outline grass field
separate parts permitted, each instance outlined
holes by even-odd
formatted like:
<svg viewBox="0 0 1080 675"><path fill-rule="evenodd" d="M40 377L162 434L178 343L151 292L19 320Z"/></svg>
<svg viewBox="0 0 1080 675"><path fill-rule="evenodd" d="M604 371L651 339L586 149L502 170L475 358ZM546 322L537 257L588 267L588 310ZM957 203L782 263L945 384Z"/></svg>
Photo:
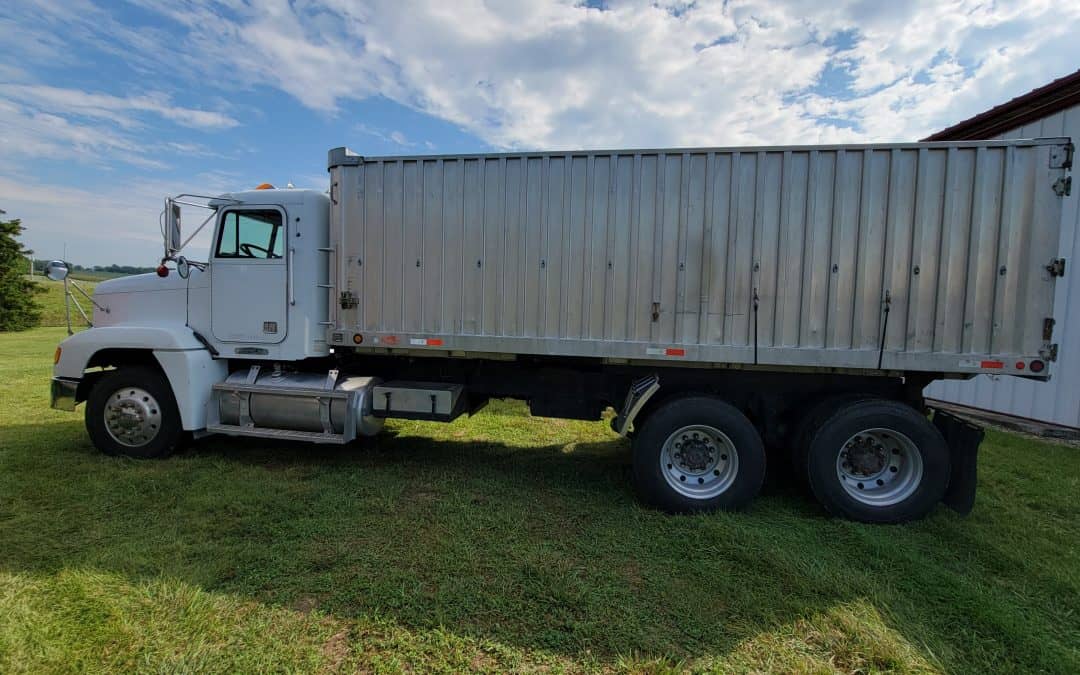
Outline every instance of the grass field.
<svg viewBox="0 0 1080 675"><path fill-rule="evenodd" d="M142 462L101 456L90 446L79 415L48 410L47 386L53 348L64 330L40 329L0 339L0 672L83 671L581 671L1080 672L1080 450L991 432L983 446L978 504L967 519L941 508L923 523L877 528L828 518L797 490L772 481L748 513L673 518L638 507L630 491L628 447L601 424L529 418L519 404L502 403L451 425L395 423L377 441L343 449L209 438L166 461Z"/></svg>
<svg viewBox="0 0 1080 675"><path fill-rule="evenodd" d="M35 300L42 309L41 319L39 325L45 327L55 327L66 326L64 295L64 283L48 281L39 276L35 278L35 282L45 291L35 295ZM88 316L92 315L92 304L77 292L73 291ZM76 281L87 293L92 295L97 283L92 281L78 280ZM73 327L80 327L86 325L73 305L71 311Z"/></svg>

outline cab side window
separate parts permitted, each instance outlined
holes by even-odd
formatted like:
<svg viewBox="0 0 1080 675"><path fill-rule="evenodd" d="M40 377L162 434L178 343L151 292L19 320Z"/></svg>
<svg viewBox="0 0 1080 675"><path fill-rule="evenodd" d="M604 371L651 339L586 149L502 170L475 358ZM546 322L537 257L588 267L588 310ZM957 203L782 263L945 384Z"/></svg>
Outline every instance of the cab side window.
<svg viewBox="0 0 1080 675"><path fill-rule="evenodd" d="M273 210L227 211L224 215L216 247L215 258L229 258L281 259L284 248L284 231L281 213Z"/></svg>

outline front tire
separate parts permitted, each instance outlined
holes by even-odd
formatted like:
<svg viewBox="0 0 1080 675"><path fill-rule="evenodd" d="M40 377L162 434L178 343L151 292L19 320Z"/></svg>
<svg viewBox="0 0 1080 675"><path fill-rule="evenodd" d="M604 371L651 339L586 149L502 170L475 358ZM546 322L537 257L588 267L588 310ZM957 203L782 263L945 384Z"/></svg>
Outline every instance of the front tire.
<svg viewBox="0 0 1080 675"><path fill-rule="evenodd" d="M721 399L705 396L691 396L674 400L660 407L646 419L633 443L634 481L638 495L645 502L670 513L702 512L720 509L731 510L744 507L758 494L765 475L765 453L760 435L743 413Z"/></svg>
<svg viewBox="0 0 1080 675"><path fill-rule="evenodd" d="M183 432L176 403L167 380L159 371L140 366L129 366L108 372L95 383L88 397L86 411L86 426L93 444L104 453L143 459L160 458L170 455L180 443Z"/></svg>
<svg viewBox="0 0 1080 675"><path fill-rule="evenodd" d="M837 408L813 433L809 443L806 470L811 489L818 500L831 514L867 523L900 523L919 519L927 515L943 497L949 482L950 464L948 447L940 432L922 415L909 406L895 401L875 399L854 402Z"/></svg>

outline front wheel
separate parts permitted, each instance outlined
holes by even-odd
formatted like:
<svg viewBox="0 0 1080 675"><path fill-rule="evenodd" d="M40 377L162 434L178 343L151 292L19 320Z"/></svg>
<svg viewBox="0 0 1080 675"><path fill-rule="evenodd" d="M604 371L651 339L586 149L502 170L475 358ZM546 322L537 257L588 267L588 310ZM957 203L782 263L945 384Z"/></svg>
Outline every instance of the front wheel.
<svg viewBox="0 0 1080 675"><path fill-rule="evenodd" d="M643 501L671 513L736 509L747 505L758 493L765 475L765 455L762 441L756 429L740 411L724 401L709 396L691 396L674 400L660 407L646 419L633 443L635 488Z"/></svg>
<svg viewBox="0 0 1080 675"><path fill-rule="evenodd" d="M108 372L95 383L88 397L86 411L86 426L93 444L104 453L145 459L165 457L173 452L179 443L183 432L176 403L167 380L160 372L149 368L130 366Z"/></svg>

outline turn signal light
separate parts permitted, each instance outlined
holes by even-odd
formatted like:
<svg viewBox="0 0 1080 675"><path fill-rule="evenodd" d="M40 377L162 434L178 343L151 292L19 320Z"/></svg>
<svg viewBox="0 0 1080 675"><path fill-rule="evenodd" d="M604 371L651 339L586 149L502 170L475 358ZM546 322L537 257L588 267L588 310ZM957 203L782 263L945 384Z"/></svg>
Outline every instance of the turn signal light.
<svg viewBox="0 0 1080 675"><path fill-rule="evenodd" d="M156 272L158 276L163 278L168 276L169 272L169 268L168 268L164 264L157 266Z"/></svg>
<svg viewBox="0 0 1080 675"><path fill-rule="evenodd" d="M1045 363L1040 360L1033 360L1030 364L1030 371L1034 373L1038 373L1042 372L1045 368Z"/></svg>
<svg viewBox="0 0 1080 675"><path fill-rule="evenodd" d="M57 346L54 353L54 365L58 364L61 357L62 349L60 346Z"/></svg>

